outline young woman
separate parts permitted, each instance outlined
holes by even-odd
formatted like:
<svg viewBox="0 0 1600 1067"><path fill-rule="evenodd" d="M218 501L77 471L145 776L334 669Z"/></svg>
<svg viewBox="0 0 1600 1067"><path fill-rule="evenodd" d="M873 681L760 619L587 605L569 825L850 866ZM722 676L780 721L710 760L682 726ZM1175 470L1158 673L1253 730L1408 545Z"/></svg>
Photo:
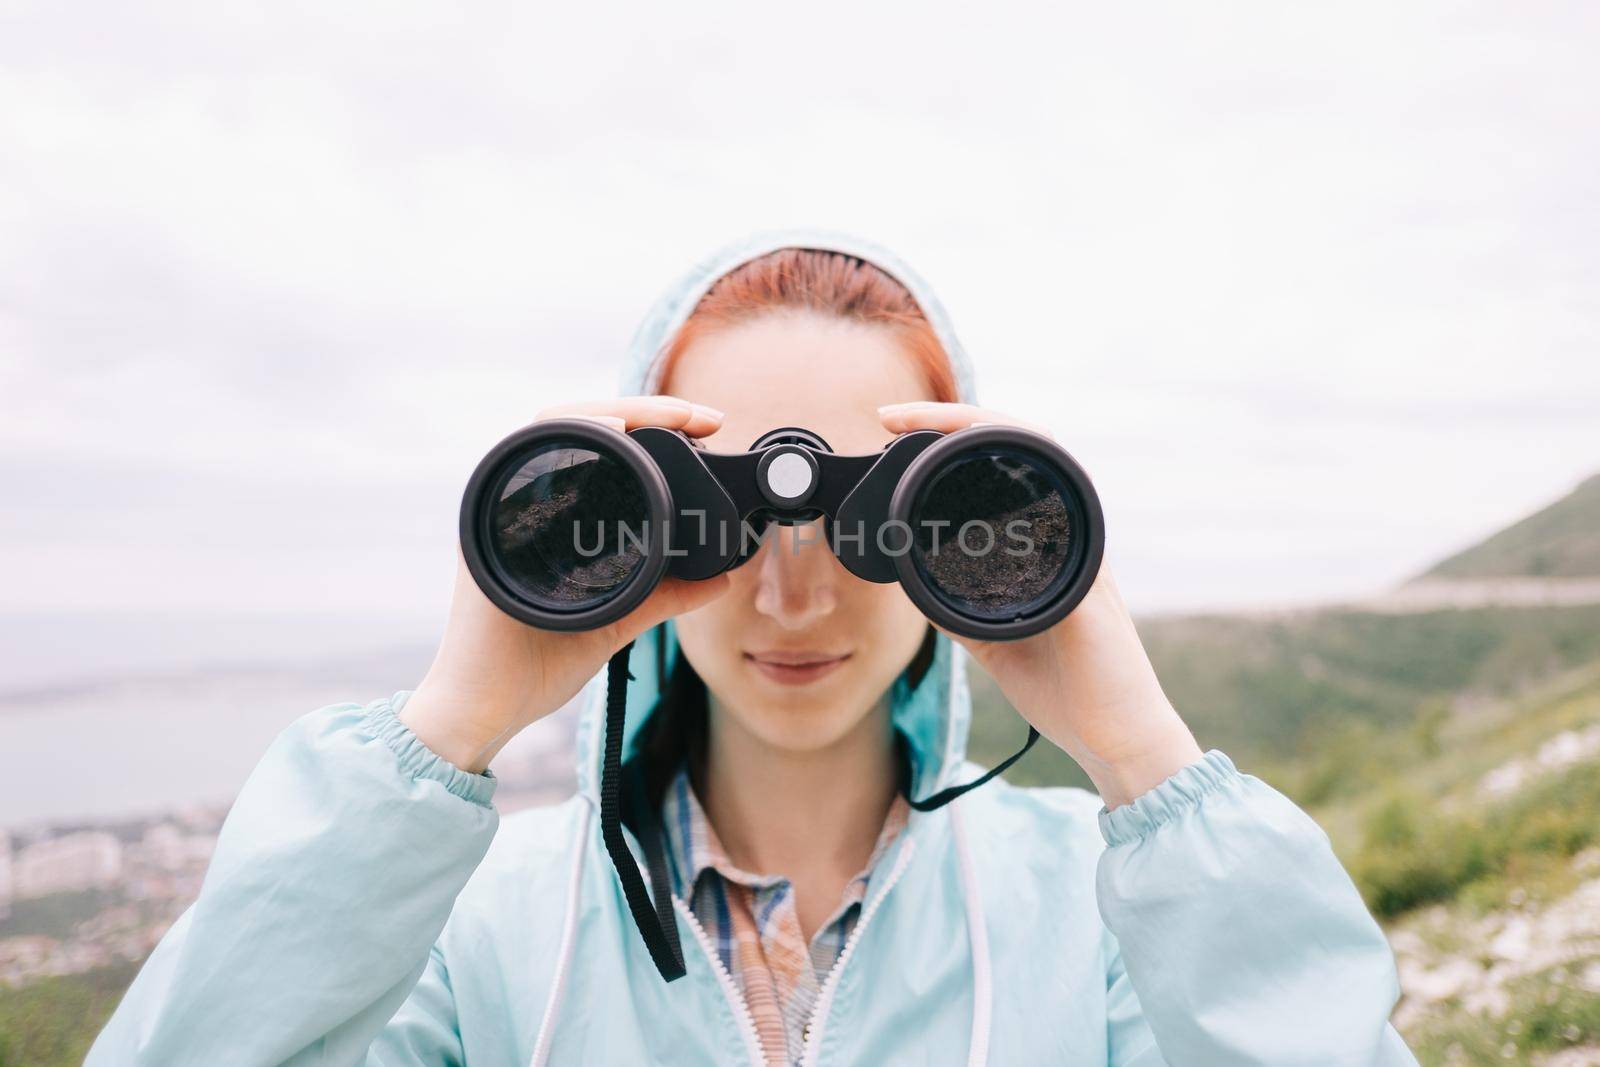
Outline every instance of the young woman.
<svg viewBox="0 0 1600 1067"><path fill-rule="evenodd" d="M666 582L623 622L585 634L537 632L499 612L460 564L448 625L434 664L414 692L318 710L289 727L264 758L230 813L200 897L155 950L89 1056L90 1065L824 1064L1355 1065L1415 1063L1387 1019L1398 992L1391 952L1318 827L1289 801L1215 751L1203 754L1160 687L1108 570L1064 621L1026 641L987 644L935 634L899 588L855 579L803 528L784 528L732 573L699 583ZM739 451L774 426L806 426L841 452L873 452L901 432L1010 420L976 406L967 359L928 287L885 250L826 234L759 235L706 261L664 296L636 335L622 399L572 405L543 413L680 429L718 450ZM626 753L642 767L664 832L687 976L664 983L634 927L596 815L604 679L591 686L579 733L579 792L562 805L497 820L489 762L513 734L563 705L633 639ZM991 673L1023 717L1080 763L1100 791L1015 788L997 779L938 810L914 813L906 803L982 773L963 757L970 708L962 668L969 653Z"/></svg>

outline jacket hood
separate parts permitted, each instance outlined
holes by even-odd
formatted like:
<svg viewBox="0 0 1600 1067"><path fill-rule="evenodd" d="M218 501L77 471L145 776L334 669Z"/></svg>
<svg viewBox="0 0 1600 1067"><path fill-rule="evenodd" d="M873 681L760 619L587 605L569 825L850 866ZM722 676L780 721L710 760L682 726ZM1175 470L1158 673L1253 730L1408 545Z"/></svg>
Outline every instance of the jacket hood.
<svg viewBox="0 0 1600 1067"><path fill-rule="evenodd" d="M925 281L894 254L870 242L848 235L818 230L799 229L757 232L702 259L657 299L632 337L620 381L621 396L658 392L658 358L715 282L743 264L779 249L798 248L837 252L869 262L894 278L911 293L948 354L962 401L972 403L977 399L970 360L956 336L945 311ZM937 634L932 664L914 690L900 677L890 693L892 721L909 741L912 764L912 796L925 796L950 783L964 760L970 717L970 703L965 672L966 652L942 634ZM673 625L669 622L638 638L631 654L623 760L632 755L639 731L656 704L663 681L679 654ZM599 672L582 694L576 745L579 791L598 802L605 717L605 671Z"/></svg>

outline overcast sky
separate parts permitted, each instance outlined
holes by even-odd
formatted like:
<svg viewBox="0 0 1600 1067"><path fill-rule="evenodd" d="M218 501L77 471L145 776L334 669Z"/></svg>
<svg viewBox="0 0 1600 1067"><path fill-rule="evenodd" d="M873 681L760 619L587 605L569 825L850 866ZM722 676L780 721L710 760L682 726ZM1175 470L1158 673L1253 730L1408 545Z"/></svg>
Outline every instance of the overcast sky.
<svg viewBox="0 0 1600 1067"><path fill-rule="evenodd" d="M458 494L481 453L547 403L612 393L620 353L648 302L689 262L748 229L807 223L854 231L898 249L932 281L977 362L984 401L1049 426L1094 476L1107 508L1111 564L1136 610L1302 602L1374 592L1557 496L1600 467L1600 63L1600 7L1590 4L821 4L457 5L66 5L10 1L0 10L0 606L355 610L437 620L447 600Z"/></svg>

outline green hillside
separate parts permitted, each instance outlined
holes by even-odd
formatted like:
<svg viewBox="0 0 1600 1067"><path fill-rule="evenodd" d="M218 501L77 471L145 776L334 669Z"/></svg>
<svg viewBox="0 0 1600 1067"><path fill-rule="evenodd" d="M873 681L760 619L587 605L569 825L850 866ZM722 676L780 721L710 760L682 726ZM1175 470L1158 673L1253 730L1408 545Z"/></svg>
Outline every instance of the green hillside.
<svg viewBox="0 0 1600 1067"><path fill-rule="evenodd" d="M96 1034L108 1018L137 971L138 964L128 963L76 975L46 978L18 989L0 986L0 1067L69 1067L83 1061Z"/></svg>
<svg viewBox="0 0 1600 1067"><path fill-rule="evenodd" d="M1275 618L1213 616L1145 621L1138 627L1165 689L1204 746L1224 749L1239 762L1270 769L1297 799L1313 805L1361 791L1431 751L1440 728L1455 713L1468 713L1473 706L1513 697L1565 672L1600 660L1600 604L1569 607L1459 609L1404 615L1332 610ZM979 762L991 762L1013 750L1024 728L990 679L975 675L972 750ZM1055 750L1030 755L1009 774L1023 784L1082 783L1069 759Z"/></svg>
<svg viewBox="0 0 1600 1067"><path fill-rule="evenodd" d="M1471 579L1510 576L1552 578L1600 577L1600 473L1584 481L1571 494L1474 546L1445 559L1423 574L1422 578Z"/></svg>
<svg viewBox="0 0 1600 1067"><path fill-rule="evenodd" d="M1211 615L1143 620L1137 627L1166 690L1204 746L1222 748L1241 761L1272 770L1281 784L1305 804L1316 805L1357 793L1430 753L1447 722L1491 702L1505 702L1569 671L1600 662L1600 603L1568 606L1451 608L1405 613L1330 608L1272 615ZM1429 577L1531 576L1600 576L1600 475L1595 475L1566 497L1428 570ZM973 757L989 763L1012 751L1024 728L991 681L974 672ZM1085 783L1072 761L1053 749L1030 755L1008 775L1023 784Z"/></svg>

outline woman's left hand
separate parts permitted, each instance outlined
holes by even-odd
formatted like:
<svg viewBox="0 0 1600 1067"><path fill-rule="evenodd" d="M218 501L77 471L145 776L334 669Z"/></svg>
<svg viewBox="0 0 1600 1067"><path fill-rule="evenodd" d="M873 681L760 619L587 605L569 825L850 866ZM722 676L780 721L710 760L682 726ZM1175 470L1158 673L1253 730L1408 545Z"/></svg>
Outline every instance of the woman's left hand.
<svg viewBox="0 0 1600 1067"><path fill-rule="evenodd" d="M1115 808L1141 795L1202 755L1193 735L1164 694L1108 567L1103 562L1089 593L1067 617L1039 635L1016 641L980 641L953 635L996 680L1007 699L1039 732L1073 757L1094 782L1107 808ZM883 425L894 434L925 429L949 432L984 423L1020 426L1049 437L1045 430L992 411L967 404L921 402L880 408Z"/></svg>

